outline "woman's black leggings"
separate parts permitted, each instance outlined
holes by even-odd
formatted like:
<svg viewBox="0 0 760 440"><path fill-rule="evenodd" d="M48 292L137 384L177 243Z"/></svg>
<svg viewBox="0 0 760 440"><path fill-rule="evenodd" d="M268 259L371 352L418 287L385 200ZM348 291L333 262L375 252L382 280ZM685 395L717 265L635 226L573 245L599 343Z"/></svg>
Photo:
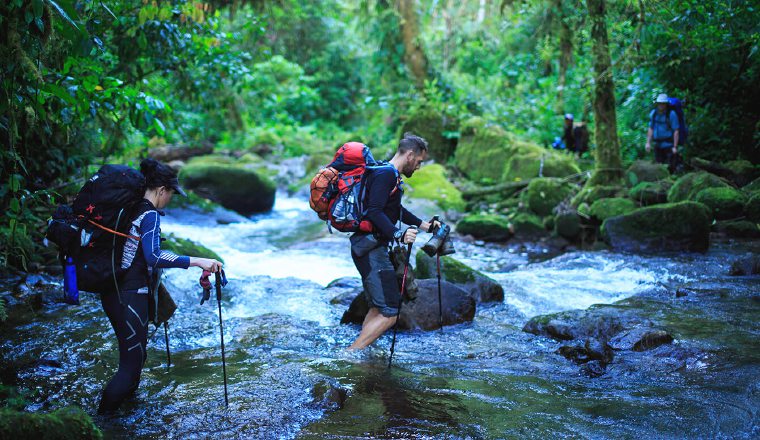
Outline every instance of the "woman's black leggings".
<svg viewBox="0 0 760 440"><path fill-rule="evenodd" d="M139 294L133 291L121 291L122 303L119 302L119 296L114 292L101 295L101 302L118 339L119 357L119 365L118 370L103 390L98 412L103 413L114 411L119 407L123 400L136 390L139 384L142 368L147 358L148 302L149 296L145 294Z"/></svg>

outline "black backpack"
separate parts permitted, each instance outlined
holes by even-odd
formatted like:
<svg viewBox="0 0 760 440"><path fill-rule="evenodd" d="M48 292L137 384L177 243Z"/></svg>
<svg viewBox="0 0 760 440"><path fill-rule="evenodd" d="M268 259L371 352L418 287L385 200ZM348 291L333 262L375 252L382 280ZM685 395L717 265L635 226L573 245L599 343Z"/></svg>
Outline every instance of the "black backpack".
<svg viewBox="0 0 760 440"><path fill-rule="evenodd" d="M46 236L48 240L58 245L61 256L71 256L76 266L77 286L80 290L99 293L118 290L118 283L124 272L121 268L121 263L124 246L136 206L142 200L145 189L145 178L140 172L130 167L121 165L104 165L82 187L71 206L63 205L59 206L49 222Z"/></svg>

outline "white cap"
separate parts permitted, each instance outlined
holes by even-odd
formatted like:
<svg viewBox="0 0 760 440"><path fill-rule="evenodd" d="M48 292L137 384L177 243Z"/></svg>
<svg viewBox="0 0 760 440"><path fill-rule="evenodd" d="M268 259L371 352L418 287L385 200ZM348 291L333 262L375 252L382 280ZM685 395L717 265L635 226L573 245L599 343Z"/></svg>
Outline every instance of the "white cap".
<svg viewBox="0 0 760 440"><path fill-rule="evenodd" d="M665 103L667 104L669 102L667 94L662 93L658 95L656 100L655 103Z"/></svg>
<svg viewBox="0 0 760 440"><path fill-rule="evenodd" d="M566 113L564 117L565 117L565 119L573 120L574 118L573 114L571 113Z"/></svg>

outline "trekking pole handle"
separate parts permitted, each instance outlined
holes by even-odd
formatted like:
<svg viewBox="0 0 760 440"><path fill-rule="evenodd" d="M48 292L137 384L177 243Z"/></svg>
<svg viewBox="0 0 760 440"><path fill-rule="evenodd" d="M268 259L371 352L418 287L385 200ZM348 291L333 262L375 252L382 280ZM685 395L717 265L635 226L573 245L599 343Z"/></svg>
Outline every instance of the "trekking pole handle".
<svg viewBox="0 0 760 440"><path fill-rule="evenodd" d="M216 297L217 301L221 301L222 293L222 288L221 273L222 272L218 271L214 273L215 277L215 281Z"/></svg>

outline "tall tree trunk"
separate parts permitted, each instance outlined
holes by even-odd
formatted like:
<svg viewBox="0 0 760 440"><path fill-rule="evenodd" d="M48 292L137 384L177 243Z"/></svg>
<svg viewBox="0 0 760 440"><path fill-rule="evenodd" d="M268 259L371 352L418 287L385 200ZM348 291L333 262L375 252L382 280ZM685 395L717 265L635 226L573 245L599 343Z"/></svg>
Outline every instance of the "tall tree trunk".
<svg viewBox="0 0 760 440"><path fill-rule="evenodd" d="M591 26L591 36L593 43L593 63L596 80L593 106L595 119L596 155L596 167L594 173L586 185L612 185L621 183L623 174L621 164L619 141L617 133L614 87L606 24L605 0L586 0Z"/></svg>
<svg viewBox="0 0 760 440"><path fill-rule="evenodd" d="M554 6L557 11L560 26L559 35L559 45L560 49L559 66L558 91L558 105L559 113L565 113L564 96L564 90L566 86L566 82L567 70L572 63L573 47L573 34L571 29L567 22L567 17L562 7L562 0L554 0Z"/></svg>
<svg viewBox="0 0 760 440"><path fill-rule="evenodd" d="M397 11L401 17L400 28L401 35L404 48L404 60L411 73L418 88L423 88L425 80L428 79L428 60L422 48L419 40L420 36L417 13L415 9L416 5L416 0L397 0L396 5Z"/></svg>

